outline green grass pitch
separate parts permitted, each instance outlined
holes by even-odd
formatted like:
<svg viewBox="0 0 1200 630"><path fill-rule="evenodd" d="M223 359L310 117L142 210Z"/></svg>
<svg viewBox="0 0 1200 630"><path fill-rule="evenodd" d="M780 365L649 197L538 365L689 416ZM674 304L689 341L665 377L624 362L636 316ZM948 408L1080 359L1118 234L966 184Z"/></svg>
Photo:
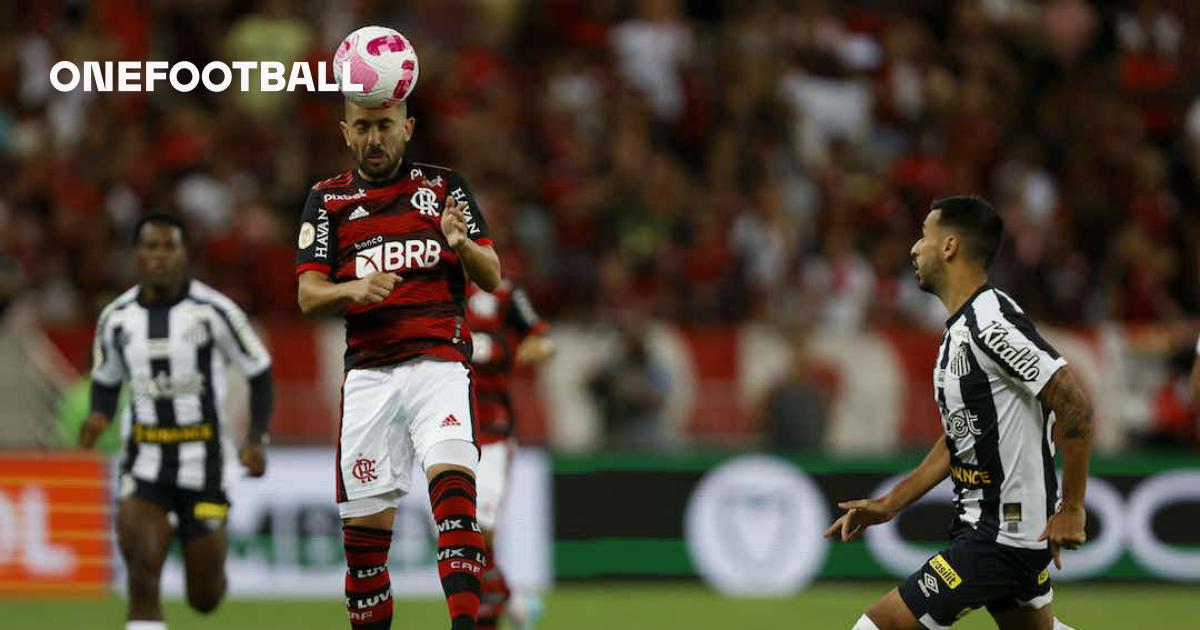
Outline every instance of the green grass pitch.
<svg viewBox="0 0 1200 630"><path fill-rule="evenodd" d="M803 630L845 630L851 627L863 609L892 585L885 583L822 583L791 599L727 600L694 583L621 583L617 584L576 584L561 586L548 596L541 630L652 630L668 629L775 630L782 627ZM1055 590L1055 614L1079 630L1124 630L1158 627L1190 627L1200 607L1200 586L1111 584L1105 585L1064 585ZM348 627L340 600L231 599L209 617L198 616L179 601L169 601L165 609L170 630L335 629ZM115 597L89 600L39 599L0 599L0 627L13 630L121 629L124 604ZM443 600L398 600L393 629L448 628ZM968 630L995 628L986 612L975 611L954 628Z"/></svg>

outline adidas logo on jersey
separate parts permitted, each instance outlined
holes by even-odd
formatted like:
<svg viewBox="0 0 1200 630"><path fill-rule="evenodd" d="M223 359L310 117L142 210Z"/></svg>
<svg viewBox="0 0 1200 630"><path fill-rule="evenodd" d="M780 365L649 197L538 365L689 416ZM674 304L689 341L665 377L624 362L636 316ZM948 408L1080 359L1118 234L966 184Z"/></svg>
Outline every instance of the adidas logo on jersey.
<svg viewBox="0 0 1200 630"><path fill-rule="evenodd" d="M363 206L359 205L352 211L348 217L348 221L352 221L357 219L364 218L369 216L369 214Z"/></svg>
<svg viewBox="0 0 1200 630"><path fill-rule="evenodd" d="M457 426L461 426L461 424L455 416L452 414L446 417L441 423L441 427Z"/></svg>

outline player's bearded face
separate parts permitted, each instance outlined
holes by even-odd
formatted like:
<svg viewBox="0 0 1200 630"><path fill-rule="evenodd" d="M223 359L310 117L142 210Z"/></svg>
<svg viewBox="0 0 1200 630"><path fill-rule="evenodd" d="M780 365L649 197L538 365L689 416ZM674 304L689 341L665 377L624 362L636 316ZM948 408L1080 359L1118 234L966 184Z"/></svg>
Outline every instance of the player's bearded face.
<svg viewBox="0 0 1200 630"><path fill-rule="evenodd" d="M406 105L402 103L384 110L365 109L347 101L346 108L346 118L341 124L345 139L354 156L358 168L363 175L370 179L384 179L394 174L402 159L406 145L412 134L414 120L407 117Z"/></svg>
<svg viewBox="0 0 1200 630"><path fill-rule="evenodd" d="M186 264L186 252L181 231L170 224L148 223L141 228L135 248L137 266L141 283L161 289L173 289L183 281Z"/></svg>
<svg viewBox="0 0 1200 630"><path fill-rule="evenodd" d="M939 255L943 239L938 224L939 211L933 210L927 217L922 227L921 237L915 242L910 251L910 255L919 287L926 292L936 293L939 280L942 275L942 261Z"/></svg>

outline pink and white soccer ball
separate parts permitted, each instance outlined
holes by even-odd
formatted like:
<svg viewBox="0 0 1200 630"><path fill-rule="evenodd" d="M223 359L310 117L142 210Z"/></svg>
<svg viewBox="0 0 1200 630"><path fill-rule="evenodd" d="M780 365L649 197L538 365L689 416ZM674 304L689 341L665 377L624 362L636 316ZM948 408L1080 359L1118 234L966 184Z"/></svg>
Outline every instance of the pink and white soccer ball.
<svg viewBox="0 0 1200 630"><path fill-rule="evenodd" d="M415 87L419 74L418 58L414 48L404 35L393 29L379 26L366 26L351 33L341 42L334 56L334 75L338 84L342 85L343 62L349 62L350 78L352 82L363 86L361 93L343 89L344 97L366 108L387 108L407 98Z"/></svg>

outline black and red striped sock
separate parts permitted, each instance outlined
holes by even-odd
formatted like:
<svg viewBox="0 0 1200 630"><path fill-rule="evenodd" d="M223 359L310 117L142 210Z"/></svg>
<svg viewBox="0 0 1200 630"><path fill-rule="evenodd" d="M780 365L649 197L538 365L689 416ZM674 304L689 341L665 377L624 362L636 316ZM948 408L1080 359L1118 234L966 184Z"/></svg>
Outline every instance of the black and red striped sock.
<svg viewBox="0 0 1200 630"><path fill-rule="evenodd" d="M511 593L503 574L496 562L493 550L489 545L487 549L487 556L491 561L482 578L480 605L477 622L477 630L496 630L505 608L510 597Z"/></svg>
<svg viewBox="0 0 1200 630"><path fill-rule="evenodd" d="M476 492L474 479L470 474L457 470L451 470L438 474L429 484L429 493L433 514L438 530L438 548L437 561L438 571L447 601L453 630L474 630L480 604L481 580L487 564L484 541L476 520Z"/></svg>
<svg viewBox="0 0 1200 630"><path fill-rule="evenodd" d="M344 545L347 567L345 582L345 591L351 627L356 630L388 630L391 626L393 604L390 580L387 564L392 535L392 531L379 529L346 525L343 529Z"/></svg>

